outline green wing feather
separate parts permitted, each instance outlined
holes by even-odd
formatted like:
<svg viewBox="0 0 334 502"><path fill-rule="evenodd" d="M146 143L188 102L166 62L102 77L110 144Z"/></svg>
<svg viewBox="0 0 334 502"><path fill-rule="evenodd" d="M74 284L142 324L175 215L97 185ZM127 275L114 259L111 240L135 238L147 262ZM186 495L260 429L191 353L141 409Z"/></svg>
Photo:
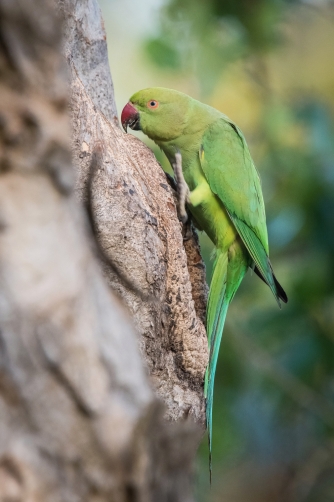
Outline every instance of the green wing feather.
<svg viewBox="0 0 334 502"><path fill-rule="evenodd" d="M201 150L199 154L202 169L211 189L222 201L231 219L261 275L272 291L279 304L280 296L284 302L287 297L274 276L268 255L269 251L264 202L263 199L260 178L253 162L246 142L240 130L231 122L226 119L222 118L212 124L204 133Z"/></svg>

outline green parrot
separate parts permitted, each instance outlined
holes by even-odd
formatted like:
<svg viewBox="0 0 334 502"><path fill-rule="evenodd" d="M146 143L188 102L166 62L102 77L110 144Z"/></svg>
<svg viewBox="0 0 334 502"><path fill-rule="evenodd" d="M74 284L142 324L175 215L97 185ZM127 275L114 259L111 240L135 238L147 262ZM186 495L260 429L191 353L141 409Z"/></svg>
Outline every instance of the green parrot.
<svg viewBox="0 0 334 502"><path fill-rule="evenodd" d="M122 111L121 122L126 132L128 126L135 130L141 130L161 148L173 166L180 196L185 199L195 225L200 230L204 230L217 248L207 308L207 329L209 349L209 362L205 378L206 415L209 443L211 473L212 429L212 415L214 380L219 349L225 320L228 308L248 268L252 268L261 279L268 285L280 306L280 300L287 303L287 295L275 277L269 258L268 239L264 204L260 179L242 132L228 117L217 110L177 91L164 88L148 88L135 93ZM181 218L186 219L180 200Z"/></svg>

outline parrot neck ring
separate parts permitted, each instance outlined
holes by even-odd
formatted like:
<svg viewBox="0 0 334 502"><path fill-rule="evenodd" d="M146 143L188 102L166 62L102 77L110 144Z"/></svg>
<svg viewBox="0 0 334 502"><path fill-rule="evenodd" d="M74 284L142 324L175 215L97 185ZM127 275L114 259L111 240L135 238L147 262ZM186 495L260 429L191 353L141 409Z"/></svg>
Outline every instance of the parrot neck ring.
<svg viewBox="0 0 334 502"><path fill-rule="evenodd" d="M125 132L127 132L127 128L128 126L133 130L140 130L140 117L139 113L136 109L131 103L127 103L123 109L121 116L121 120L122 126Z"/></svg>

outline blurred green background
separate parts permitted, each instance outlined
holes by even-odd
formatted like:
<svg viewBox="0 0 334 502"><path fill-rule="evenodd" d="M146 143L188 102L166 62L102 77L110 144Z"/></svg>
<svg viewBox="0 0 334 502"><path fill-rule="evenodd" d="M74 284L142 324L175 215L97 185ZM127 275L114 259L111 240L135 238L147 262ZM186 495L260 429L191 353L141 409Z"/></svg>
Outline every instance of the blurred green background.
<svg viewBox="0 0 334 502"><path fill-rule="evenodd" d="M100 0L108 36L110 61L119 113L133 92L145 87L164 86L183 91L221 110L237 123L244 132L262 179L273 266L289 297L289 302L280 312L268 288L249 271L230 307L220 353L216 380L213 426L213 485L209 487L207 442L205 437L198 456L196 494L198 502L334 502L334 152L334 4L328 1L246 0ZM201 243L210 281L212 247L208 239L202 234ZM167 164L161 153L142 134L137 133L153 149L165 168Z"/></svg>

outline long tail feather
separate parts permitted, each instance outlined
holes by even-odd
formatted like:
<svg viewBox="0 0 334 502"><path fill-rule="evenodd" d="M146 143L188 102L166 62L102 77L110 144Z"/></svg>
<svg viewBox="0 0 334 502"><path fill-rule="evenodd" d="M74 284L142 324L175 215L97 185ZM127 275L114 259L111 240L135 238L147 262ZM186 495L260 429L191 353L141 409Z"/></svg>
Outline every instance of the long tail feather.
<svg viewBox="0 0 334 502"><path fill-rule="evenodd" d="M206 413L206 418L208 434L210 483L211 485L212 471L212 414L213 402L214 380L220 343L228 305L225 298L227 277L228 256L227 252L223 253L218 250L214 266L214 270L209 293L207 316L207 326L209 349L209 364L206 372L205 381Z"/></svg>
<svg viewBox="0 0 334 502"><path fill-rule="evenodd" d="M207 321L207 328L209 348L209 364L206 372L204 392L206 400L206 418L208 434L210 482L211 484L212 470L212 414L213 404L214 382L219 350L228 307L247 269L248 262L243 245L237 242L235 242L228 251L217 250L217 254L215 262L208 300Z"/></svg>
<svg viewBox="0 0 334 502"><path fill-rule="evenodd" d="M286 293L274 274L273 270L272 272L273 278L275 285L278 297L285 303L289 302L288 301L288 298ZM265 279L258 268L258 267L255 266L254 270L257 275L267 284L266 280Z"/></svg>

